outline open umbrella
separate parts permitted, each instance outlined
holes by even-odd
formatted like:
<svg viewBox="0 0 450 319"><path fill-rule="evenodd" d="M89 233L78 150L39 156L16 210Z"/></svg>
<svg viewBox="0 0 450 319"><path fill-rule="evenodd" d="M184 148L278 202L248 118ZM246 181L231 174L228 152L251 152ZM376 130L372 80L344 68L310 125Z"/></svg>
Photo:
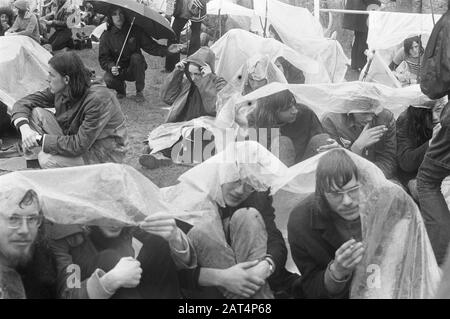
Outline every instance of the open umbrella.
<svg viewBox="0 0 450 319"><path fill-rule="evenodd" d="M140 3L135 0L93 0L92 2L95 12L102 14L107 15L110 10L113 6L121 7L125 12L130 22L135 18L134 24L140 26L150 37L157 39L167 39L175 37L175 35L168 21L156 11L150 7Z"/></svg>

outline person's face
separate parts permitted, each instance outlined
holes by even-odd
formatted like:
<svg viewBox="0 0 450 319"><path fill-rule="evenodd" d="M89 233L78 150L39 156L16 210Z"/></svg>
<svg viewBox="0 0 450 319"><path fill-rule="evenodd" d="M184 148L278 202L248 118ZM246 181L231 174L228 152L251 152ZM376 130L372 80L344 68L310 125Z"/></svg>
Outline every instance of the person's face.
<svg viewBox="0 0 450 319"><path fill-rule="evenodd" d="M189 66L188 71L191 78L193 82L200 80L202 76L201 71L199 66L191 63Z"/></svg>
<svg viewBox="0 0 450 319"><path fill-rule="evenodd" d="M279 68L282 73L284 74L284 69L281 63L277 60L276 62L275 60L275 65Z"/></svg>
<svg viewBox="0 0 450 319"><path fill-rule="evenodd" d="M14 210L9 212L5 211L0 212L0 260L3 258L8 265L14 267L20 264L23 264L28 261L31 257L32 246L36 238L40 224L42 223L42 217L39 213L38 204L33 202L31 205L23 205L22 208L18 207Z"/></svg>
<svg viewBox="0 0 450 319"><path fill-rule="evenodd" d="M0 24L4 24L9 22L8 20L8 16L5 14L1 14L0 17Z"/></svg>
<svg viewBox="0 0 450 319"><path fill-rule="evenodd" d="M67 86L69 84L69 80L70 80L68 76L63 76L59 73L52 67L50 66L49 74L48 77L48 81L50 89L53 94L56 94L63 91Z"/></svg>
<svg viewBox="0 0 450 319"><path fill-rule="evenodd" d="M99 226L99 228L103 235L107 238L117 238L121 233L123 229L123 226L112 222L106 225Z"/></svg>
<svg viewBox="0 0 450 319"><path fill-rule="evenodd" d="M433 125L434 124L436 124L440 122L440 116L445 105L444 103L438 103L433 107L432 112Z"/></svg>
<svg viewBox="0 0 450 319"><path fill-rule="evenodd" d="M267 79L258 80L254 80L251 76L249 76L248 81L250 87L252 91L254 91L263 86L267 84Z"/></svg>
<svg viewBox="0 0 450 319"><path fill-rule="evenodd" d="M297 110L295 99L293 99L286 107L279 111L278 115L278 119L279 123L287 124L288 123L294 123L297 117L298 109Z"/></svg>
<svg viewBox="0 0 450 319"><path fill-rule="evenodd" d="M359 217L360 203L360 185L354 176L346 185L341 188L336 187L335 183L332 184L330 192L325 192L325 197L332 211L336 213L346 220L355 220Z"/></svg>
<svg viewBox="0 0 450 319"><path fill-rule="evenodd" d="M373 113L353 113L355 123L360 126L363 127L367 124L372 122L375 116L375 114Z"/></svg>
<svg viewBox="0 0 450 319"><path fill-rule="evenodd" d="M125 22L125 16L122 10L121 9L117 9L112 13L112 17L113 23L116 28L121 29L123 26Z"/></svg>
<svg viewBox="0 0 450 319"><path fill-rule="evenodd" d="M226 183L221 186L222 190L222 194L225 202L227 206L232 207L236 207L244 201L255 191L253 187L246 183L239 180L234 182Z"/></svg>
<svg viewBox="0 0 450 319"><path fill-rule="evenodd" d="M414 41L411 47L410 52L409 51L410 56L415 58L419 56L419 52L420 48L418 43L415 41Z"/></svg>

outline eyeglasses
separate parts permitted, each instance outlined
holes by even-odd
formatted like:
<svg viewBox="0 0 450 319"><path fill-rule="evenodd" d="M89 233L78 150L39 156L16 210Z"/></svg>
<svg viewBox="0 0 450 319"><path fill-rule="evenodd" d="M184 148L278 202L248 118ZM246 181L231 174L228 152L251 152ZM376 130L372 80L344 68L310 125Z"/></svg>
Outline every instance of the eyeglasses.
<svg viewBox="0 0 450 319"><path fill-rule="evenodd" d="M335 199L342 201L344 199L344 195L347 195L353 199L359 194L360 185L357 185L345 191L336 191L326 192L330 195Z"/></svg>
<svg viewBox="0 0 450 319"><path fill-rule="evenodd" d="M8 228L11 229L18 229L22 227L24 221L25 222L26 222L28 227L39 227L42 223L43 217L42 215L22 216L17 215L13 215L8 218L7 217L8 224Z"/></svg>

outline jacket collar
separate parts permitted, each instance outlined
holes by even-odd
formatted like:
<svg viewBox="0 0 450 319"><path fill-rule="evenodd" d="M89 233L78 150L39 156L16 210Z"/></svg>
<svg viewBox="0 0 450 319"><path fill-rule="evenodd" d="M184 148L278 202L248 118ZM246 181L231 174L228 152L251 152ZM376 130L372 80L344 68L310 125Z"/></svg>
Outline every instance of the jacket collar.
<svg viewBox="0 0 450 319"><path fill-rule="evenodd" d="M316 206L311 216L311 228L318 230L322 232L321 236L325 240L332 246L337 249L342 243L342 239L337 230L330 216L332 212L328 206L317 199L315 203Z"/></svg>

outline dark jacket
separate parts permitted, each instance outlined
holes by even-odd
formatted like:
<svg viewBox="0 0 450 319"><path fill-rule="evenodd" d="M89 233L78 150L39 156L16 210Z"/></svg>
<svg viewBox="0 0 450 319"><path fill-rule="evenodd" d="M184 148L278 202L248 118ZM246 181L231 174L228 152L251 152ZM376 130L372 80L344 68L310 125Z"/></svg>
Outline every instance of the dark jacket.
<svg viewBox="0 0 450 319"><path fill-rule="evenodd" d="M295 297L300 298L348 298L349 294L349 285L350 281L347 282L347 288L340 294L336 296L332 296L326 291L324 277L328 264L334 259L336 250L345 242L351 238L345 238L338 232L330 217L330 210L323 205L319 204L315 197L315 194L311 194L301 202L298 206L294 208L290 215L287 226L289 243L292 257L302 276L294 283L292 290Z"/></svg>
<svg viewBox="0 0 450 319"><path fill-rule="evenodd" d="M254 208L258 210L263 218L268 236L267 243L267 254L271 255L276 267L275 272L268 278L269 284L276 283L279 278L286 275L285 265L287 258L287 250L285 242L281 233L278 229L275 223L275 211L272 205L273 198L267 194L269 192L253 192L246 200L236 207L226 207L220 209L222 219L233 216L234 212L242 208ZM181 287L188 289L199 289L198 280L200 270L200 266L196 269L190 269L181 271Z"/></svg>
<svg viewBox="0 0 450 319"><path fill-rule="evenodd" d="M397 160L399 167L399 177L402 183L406 184L410 180L415 178L419 168L424 158L425 154L428 149L429 144L428 140L420 145L418 145L416 134L412 134L409 130L409 123L407 115L408 110L405 110L398 118L396 123L397 133Z"/></svg>
<svg viewBox="0 0 450 319"><path fill-rule="evenodd" d="M161 56L165 56L168 54L167 47L159 44L150 37L138 26L134 25L131 31L118 65L123 69L125 69L129 66L131 57L134 53L142 54L141 48L150 55ZM102 69L110 73L112 67L115 66L118 59L125 39L129 29L129 26L124 26L120 30L113 25L110 30L105 31L100 38L99 51L99 62Z"/></svg>
<svg viewBox="0 0 450 319"><path fill-rule="evenodd" d="M368 32L367 20L368 16L363 14L343 14L342 28L362 32ZM358 10L365 11L370 4L376 4L380 6L381 2L377 0L347 0L345 8L347 10Z"/></svg>
<svg viewBox="0 0 450 319"><path fill-rule="evenodd" d="M82 156L86 164L111 162L122 163L126 153L127 133L125 125L125 117L122 111L118 100L106 87L95 85L88 89L84 96L77 101L71 100L67 91L54 95L49 89L31 94L21 99L14 104L12 118L13 123L18 118L29 118L34 107L56 108L55 118L63 131L64 136L59 136L46 134L43 141L43 151L47 153L69 157Z"/></svg>
<svg viewBox="0 0 450 319"><path fill-rule="evenodd" d="M384 109L375 116L370 126L373 127L380 125L385 125L388 129L379 142L366 149L361 156L377 165L383 172L387 179L392 179L396 171L397 140L396 139L396 124L395 119L391 111ZM322 123L323 127L329 135L345 148L350 149L351 145L357 140L363 129L355 125L352 114L329 113L324 116Z"/></svg>

